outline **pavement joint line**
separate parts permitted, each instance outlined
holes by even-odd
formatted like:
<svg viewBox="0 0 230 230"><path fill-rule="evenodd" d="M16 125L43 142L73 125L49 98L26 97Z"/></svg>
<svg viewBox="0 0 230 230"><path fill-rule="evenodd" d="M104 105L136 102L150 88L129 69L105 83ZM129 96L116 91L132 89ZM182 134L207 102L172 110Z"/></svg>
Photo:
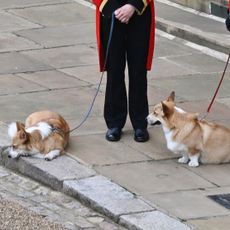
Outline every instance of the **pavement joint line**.
<svg viewBox="0 0 230 230"><path fill-rule="evenodd" d="M93 169L93 167L89 164L88 164L84 161L76 156L71 154L67 152L66 151L66 155L72 159L75 160L81 164L85 166Z"/></svg>
<svg viewBox="0 0 230 230"><path fill-rule="evenodd" d="M26 81L34 84L38 86L47 89L45 90L49 90L51 89L43 85L33 81L33 80L26 78L21 75L19 74L21 73L15 73L17 74L13 74L20 79L22 79Z"/></svg>
<svg viewBox="0 0 230 230"><path fill-rule="evenodd" d="M19 38L26 40L27 40L34 43L36 45L37 45L42 48L43 46L39 43L35 41L34 41L27 37L23 37L22 35L18 34L17 35L17 31L13 31L12 34Z"/></svg>
<svg viewBox="0 0 230 230"><path fill-rule="evenodd" d="M41 28L44 28L44 25L38 23L33 21L31 21L27 18L20 15L18 15L12 10L5 10L6 14L7 12L8 14L13 16L17 18L20 18L28 22L36 25L41 26Z"/></svg>
<svg viewBox="0 0 230 230"><path fill-rule="evenodd" d="M216 187L219 188L217 187L222 187L217 184L213 182L207 178L206 178L201 175L195 170L193 170L189 168L184 165L181 166L187 169L191 172L206 180L211 184L212 184Z"/></svg>
<svg viewBox="0 0 230 230"><path fill-rule="evenodd" d="M109 164L95 164L91 165L93 166L93 168L102 166L101 167L119 166L125 165L127 164L131 164L129 163L134 164L139 164L147 162L148 163L157 162L155 161L160 162L164 160L155 160L151 158L147 155L144 155L149 158L148 160L132 161L119 163Z"/></svg>

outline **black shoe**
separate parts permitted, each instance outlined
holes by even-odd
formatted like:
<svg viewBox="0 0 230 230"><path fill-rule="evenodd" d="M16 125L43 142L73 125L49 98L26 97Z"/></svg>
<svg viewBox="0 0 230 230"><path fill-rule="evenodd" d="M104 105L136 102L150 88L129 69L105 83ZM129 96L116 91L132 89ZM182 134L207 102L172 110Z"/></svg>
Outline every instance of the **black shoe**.
<svg viewBox="0 0 230 230"><path fill-rule="evenodd" d="M114 128L108 129L106 135L106 139L109 141L119 141L121 137L121 129L116 127Z"/></svg>
<svg viewBox="0 0 230 230"><path fill-rule="evenodd" d="M134 136L134 140L138 142L145 142L149 140L149 134L147 130L148 129L135 129Z"/></svg>

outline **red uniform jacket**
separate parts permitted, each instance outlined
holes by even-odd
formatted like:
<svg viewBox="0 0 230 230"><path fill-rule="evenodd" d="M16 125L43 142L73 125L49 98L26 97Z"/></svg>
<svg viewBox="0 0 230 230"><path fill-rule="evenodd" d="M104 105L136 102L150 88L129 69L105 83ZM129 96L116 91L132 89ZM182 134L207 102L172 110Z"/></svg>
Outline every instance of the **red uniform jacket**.
<svg viewBox="0 0 230 230"><path fill-rule="evenodd" d="M144 4L150 5L152 15L150 35L149 44L149 50L147 59L146 68L148 70L150 70L152 65L152 61L154 49L155 33L155 15L154 4L153 0L138 0L140 1L146 3ZM100 11L99 9L101 5L104 1L102 0L92 0L93 2L96 6L96 33L97 39L98 51L99 59L100 71L103 71L104 65L105 50L102 45L100 34Z"/></svg>

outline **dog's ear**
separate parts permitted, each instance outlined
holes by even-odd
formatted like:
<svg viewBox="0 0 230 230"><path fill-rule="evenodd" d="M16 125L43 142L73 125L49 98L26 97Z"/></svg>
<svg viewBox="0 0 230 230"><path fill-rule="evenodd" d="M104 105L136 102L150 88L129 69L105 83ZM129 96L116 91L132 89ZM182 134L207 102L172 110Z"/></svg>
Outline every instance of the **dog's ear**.
<svg viewBox="0 0 230 230"><path fill-rule="evenodd" d="M164 116L169 117L172 113L172 109L163 102L161 102L162 106L162 111L163 109Z"/></svg>
<svg viewBox="0 0 230 230"><path fill-rule="evenodd" d="M175 98L175 92L173 90L167 100L167 101L171 101L174 102Z"/></svg>
<svg viewBox="0 0 230 230"><path fill-rule="evenodd" d="M24 131L26 130L21 130L19 133L19 137L22 141L23 139L23 143L24 142L28 140L28 134Z"/></svg>
<svg viewBox="0 0 230 230"><path fill-rule="evenodd" d="M20 130L24 130L25 129L25 125L22 123L17 121L16 124L17 130L19 131Z"/></svg>

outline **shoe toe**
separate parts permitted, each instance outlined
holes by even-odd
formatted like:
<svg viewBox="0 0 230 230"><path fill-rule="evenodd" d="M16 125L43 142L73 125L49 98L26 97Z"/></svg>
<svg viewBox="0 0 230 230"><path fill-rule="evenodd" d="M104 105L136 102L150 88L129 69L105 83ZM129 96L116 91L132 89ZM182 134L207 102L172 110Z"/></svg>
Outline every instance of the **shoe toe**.
<svg viewBox="0 0 230 230"><path fill-rule="evenodd" d="M108 129L107 133L106 134L106 139L109 141L119 141L121 137L121 129L117 128L111 128L113 129Z"/></svg>
<svg viewBox="0 0 230 230"><path fill-rule="evenodd" d="M148 129L136 129L134 133L134 140L138 142L145 142L149 140L149 134L147 130Z"/></svg>

